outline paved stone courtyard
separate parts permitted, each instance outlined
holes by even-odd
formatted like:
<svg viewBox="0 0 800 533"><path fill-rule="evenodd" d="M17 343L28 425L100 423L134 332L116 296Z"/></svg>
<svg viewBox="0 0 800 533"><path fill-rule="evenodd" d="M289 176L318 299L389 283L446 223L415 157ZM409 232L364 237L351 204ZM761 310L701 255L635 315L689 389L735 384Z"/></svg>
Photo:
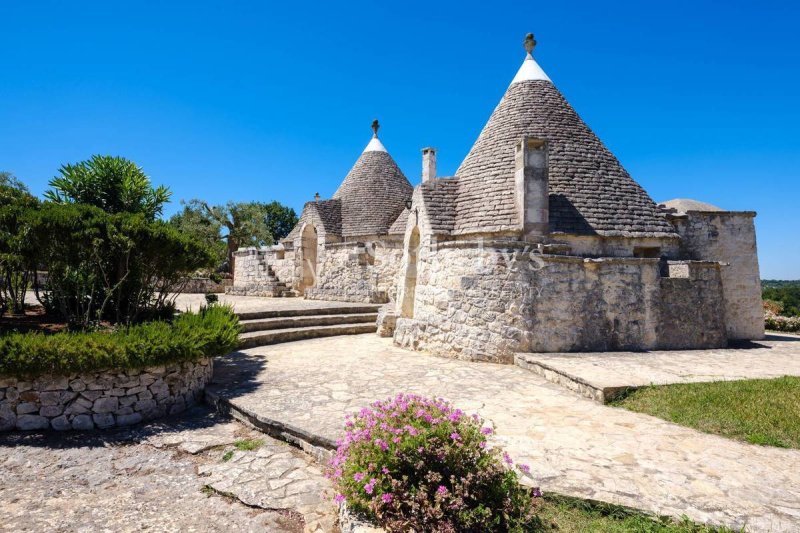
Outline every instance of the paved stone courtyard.
<svg viewBox="0 0 800 533"><path fill-rule="evenodd" d="M787 375L800 376L800 336L785 334L770 334L763 340L738 343L731 349L673 351L587 353L538 353L516 354L517 364L529 369L551 381L589 396L599 391L599 396L612 396L617 391L643 386L681 383L775 378Z"/></svg>
<svg viewBox="0 0 800 533"><path fill-rule="evenodd" d="M390 340L369 334L302 341L239 351L217 361L209 396L225 398L236 410L285 438L314 443L310 452L330 447L341 432L344 414L401 391L446 397L465 410L481 413L497 430L494 443L532 467L533 476L524 481L550 491L613 502L662 514L687 515L694 520L748 527L746 531L796 531L800 529L800 451L755 446L697 432L652 417L602 405L583 398L521 367L445 359L395 347ZM335 531L335 513L319 463L294 447L201 407L186 414L130 428L93 433L3 434L0 439L0 529L19 531L141 531ZM740 349L636 353L535 355L599 384L639 384L800 374L800 336L775 336ZM241 312L353 304L283 299L220 296ZM253 451L238 450L231 444L239 439L262 439L264 445ZM183 295L178 302L183 309L203 305L203 295Z"/></svg>
<svg viewBox="0 0 800 533"><path fill-rule="evenodd" d="M317 465L295 448L212 413L207 408L196 408L181 416L126 429L92 433L4 434L0 439L0 531L15 531L212 531L329 532L334 530L336 513L325 493L329 487ZM260 439L265 443L255 451L241 451L231 445L239 439Z"/></svg>
<svg viewBox="0 0 800 533"><path fill-rule="evenodd" d="M607 501L676 516L685 515L699 521L747 527L747 531L797 531L800 527L800 452L746 444L684 428L656 418L598 404L559 387L530 372L515 366L468 362L435 357L393 347L391 340L369 335L309 340L236 352L218 363L211 390L266 424L277 424L297 434L311 435L328 445L340 435L344 415L372 401L406 391L445 397L467 411L478 412L497 428L496 443L506 448L517 460L531 464L534 476L526 482L540 485L546 490Z"/></svg>

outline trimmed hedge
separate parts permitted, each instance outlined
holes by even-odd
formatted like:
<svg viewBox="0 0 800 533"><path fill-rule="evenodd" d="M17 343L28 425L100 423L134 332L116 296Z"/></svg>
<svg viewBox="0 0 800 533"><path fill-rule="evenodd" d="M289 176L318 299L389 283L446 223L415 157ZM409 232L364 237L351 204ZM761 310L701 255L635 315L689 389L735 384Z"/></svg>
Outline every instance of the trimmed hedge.
<svg viewBox="0 0 800 533"><path fill-rule="evenodd" d="M40 333L13 333L0 337L0 374L26 378L44 374L66 374L120 368L140 368L187 361L195 361L202 358L223 355L236 348L240 329L238 318L229 306L211 306L196 313L183 313L170 322L153 322L130 326L107 332L67 332L48 335Z"/></svg>

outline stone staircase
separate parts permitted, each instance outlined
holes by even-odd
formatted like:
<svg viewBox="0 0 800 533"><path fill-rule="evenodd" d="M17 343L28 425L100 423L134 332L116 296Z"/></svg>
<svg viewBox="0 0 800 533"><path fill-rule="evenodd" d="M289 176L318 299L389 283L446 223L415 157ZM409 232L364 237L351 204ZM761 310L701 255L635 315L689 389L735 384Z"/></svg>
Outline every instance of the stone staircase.
<svg viewBox="0 0 800 533"><path fill-rule="evenodd" d="M259 263L256 268L256 275L250 276L252 279L241 284L237 284L235 281L233 286L226 288L226 293L234 295L245 296L275 297L290 296L298 296L298 294L285 283L279 280L272 267L265 263Z"/></svg>
<svg viewBox="0 0 800 533"><path fill-rule="evenodd" d="M239 313L240 322L242 329L240 336L240 348L244 349L259 346L321 337L373 333L377 331L376 321L379 305L363 305L306 308Z"/></svg>

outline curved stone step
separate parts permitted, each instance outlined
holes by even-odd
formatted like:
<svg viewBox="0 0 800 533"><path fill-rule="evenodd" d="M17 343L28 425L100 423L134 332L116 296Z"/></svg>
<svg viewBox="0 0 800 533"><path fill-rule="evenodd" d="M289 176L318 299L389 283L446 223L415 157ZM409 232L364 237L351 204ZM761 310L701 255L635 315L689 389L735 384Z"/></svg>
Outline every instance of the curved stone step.
<svg viewBox="0 0 800 533"><path fill-rule="evenodd" d="M250 332L292 328L318 326L349 324L364 323L375 323L377 319L377 313L358 313L354 314L318 315L290 317L282 317L239 321L243 332Z"/></svg>
<svg viewBox="0 0 800 533"><path fill-rule="evenodd" d="M300 327L248 332L239 335L239 348L244 349L259 346L314 338L343 335L353 335L367 333L375 333L377 329L375 321L363 322L352 324L342 324L322 326Z"/></svg>
<svg viewBox="0 0 800 533"><path fill-rule="evenodd" d="M239 317L240 321L244 321L260 319L279 318L306 316L359 314L366 313L376 313L382 305L366 304L358 305L338 306L306 308L288 309L257 311L237 313Z"/></svg>

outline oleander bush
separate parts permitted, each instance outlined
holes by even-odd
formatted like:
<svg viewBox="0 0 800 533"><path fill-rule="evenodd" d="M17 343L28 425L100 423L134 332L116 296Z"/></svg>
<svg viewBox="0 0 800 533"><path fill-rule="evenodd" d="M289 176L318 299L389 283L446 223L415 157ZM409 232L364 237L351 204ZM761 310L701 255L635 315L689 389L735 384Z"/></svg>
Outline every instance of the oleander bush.
<svg viewBox="0 0 800 533"><path fill-rule="evenodd" d="M800 317L789 317L776 314L767 310L765 313L765 328L769 330L785 332L800 332Z"/></svg>
<svg viewBox="0 0 800 533"><path fill-rule="evenodd" d="M0 336L0 375L23 377L32 377L43 374L66 374L107 369L138 368L181 362L222 355L236 348L240 328L237 317L229 306L214 306L201 309L198 313L183 313L170 322L160 321L122 327L109 331L77 332L65 332L47 335L42 333L12 333Z"/></svg>
<svg viewBox="0 0 800 533"><path fill-rule="evenodd" d="M445 401L400 393L397 397L374 403L346 421L346 433L330 463L328 473L337 488L336 500L347 504L352 511L362 514L390 532L411 531L462 532L509 531L537 531L543 526L533 511L533 494L520 485L518 472L512 468L511 457L487 446L487 436L491 431L477 415L468 416ZM519 472L528 473L527 465L516 465Z"/></svg>

